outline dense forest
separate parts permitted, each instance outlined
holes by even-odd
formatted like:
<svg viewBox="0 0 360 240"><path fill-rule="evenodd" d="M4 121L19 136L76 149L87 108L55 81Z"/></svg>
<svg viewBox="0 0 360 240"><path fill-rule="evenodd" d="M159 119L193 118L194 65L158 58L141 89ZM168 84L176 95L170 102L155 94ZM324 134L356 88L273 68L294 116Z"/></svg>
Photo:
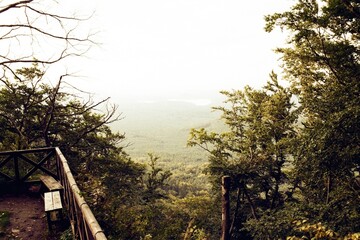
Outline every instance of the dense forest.
<svg viewBox="0 0 360 240"><path fill-rule="evenodd" d="M68 160L85 197L109 239L219 239L221 235L221 178L228 175L231 179L231 226L229 233L231 239L360 239L360 233L360 118L360 44L360 3L355 0L296 0L292 8L284 12L265 16L265 31L272 32L276 27L284 30L288 37L287 44L276 49L282 61L282 73L270 73L268 83L258 90L248 86L243 89L221 92L226 99L222 106L213 106L221 115L224 126L221 131L204 127L195 127L189 131L188 146L204 150L201 156L176 157L151 153L140 161L132 158L127 151L125 135L114 131L110 126L121 118L116 105L112 105L108 99L94 101L91 96L69 84L66 80L70 74L62 74L56 79L46 80L46 71L49 66L86 53L88 45L94 44L91 35L73 36L76 26L64 22L79 22L85 19L62 16L38 10L33 0L25 1L16 1L0 7L0 15L15 11L25 14L25 23L0 24L0 42L22 42L23 49L29 43L29 50L16 55L12 48L0 50L0 64L3 70L0 88L0 150L12 150L56 146L60 148ZM63 44L59 51L46 56L36 55L32 44L56 40L57 47ZM54 34L48 29L38 27L28 20L35 15L36 19L44 18L60 27L62 34Z"/></svg>

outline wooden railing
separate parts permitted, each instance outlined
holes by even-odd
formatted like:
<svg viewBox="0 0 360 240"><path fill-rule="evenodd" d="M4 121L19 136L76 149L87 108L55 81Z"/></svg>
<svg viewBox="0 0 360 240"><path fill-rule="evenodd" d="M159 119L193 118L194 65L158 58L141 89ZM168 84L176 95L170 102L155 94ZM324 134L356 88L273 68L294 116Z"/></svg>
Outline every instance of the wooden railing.
<svg viewBox="0 0 360 240"><path fill-rule="evenodd" d="M63 203L66 207L71 224L74 236L78 239L83 240L105 240L107 239L89 207L83 197L70 170L69 166L66 159L63 155L59 148L43 148L39 149L25 150L6 152L0 152L0 177L4 183L12 183L13 186L20 187L30 181L36 181L40 173L41 174L47 174L60 181L64 188L62 196ZM37 158L41 160L33 160Z"/></svg>
<svg viewBox="0 0 360 240"><path fill-rule="evenodd" d="M55 153L55 148L43 148L41 149L25 150L2 152L0 152L0 157L4 159L0 163L0 175L6 182L13 183L17 185L23 184L29 180L34 180L33 178L39 171L46 174L58 179L57 170L54 166L57 166L51 161ZM37 160L32 160L35 158Z"/></svg>

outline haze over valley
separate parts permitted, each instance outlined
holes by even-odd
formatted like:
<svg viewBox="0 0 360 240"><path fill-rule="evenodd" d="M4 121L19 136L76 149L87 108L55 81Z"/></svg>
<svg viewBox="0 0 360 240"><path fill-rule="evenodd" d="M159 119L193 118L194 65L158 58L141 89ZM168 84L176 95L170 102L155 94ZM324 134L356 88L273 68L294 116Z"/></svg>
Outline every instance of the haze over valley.
<svg viewBox="0 0 360 240"><path fill-rule="evenodd" d="M174 98L150 100L134 100L130 102L122 101L119 105L119 111L121 111L123 119L112 124L112 127L115 131L124 132L126 137L124 145L129 145L125 150L133 157L139 159L147 157L147 153L152 153L160 155L171 156L177 158L191 155L195 158L204 158L205 152L199 148L191 148L186 146L189 133L192 128L205 128L209 130L220 130L224 127L220 119L220 113L211 108L222 104L221 94L219 92L218 96L201 99Z"/></svg>

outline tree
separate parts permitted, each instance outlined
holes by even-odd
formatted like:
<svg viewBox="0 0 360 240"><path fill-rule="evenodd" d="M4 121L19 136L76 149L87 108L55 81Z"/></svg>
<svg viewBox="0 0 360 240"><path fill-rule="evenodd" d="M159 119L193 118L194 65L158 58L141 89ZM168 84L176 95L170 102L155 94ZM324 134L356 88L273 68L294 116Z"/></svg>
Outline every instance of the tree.
<svg viewBox="0 0 360 240"><path fill-rule="evenodd" d="M93 34L86 32L80 31L79 27L81 22L89 19L71 15L63 14L56 1L15 0L10 0L0 2L0 65L3 70L2 80L8 72L13 75L17 75L16 70L24 66L29 67L34 63L49 65L59 62L71 56L79 56L85 54L94 43L92 39Z"/></svg>
<svg viewBox="0 0 360 240"><path fill-rule="evenodd" d="M2 148L9 150L21 149L33 147L56 146L70 149L75 145L79 146L83 144L83 150L86 150L86 144L91 144L91 137L98 137L97 140L106 139L102 144L99 144L99 148L107 149L111 146L114 146L125 137L121 134L115 134L111 132L107 124L116 121L120 119L120 115L116 115L116 105L106 107L107 99L94 103L91 99L84 101L79 98L74 97L73 93L67 93L62 90L63 79L67 75L61 76L56 86L53 87L43 81L44 72L39 69L36 63L32 67L28 68L25 67L16 71L17 78L10 80L6 78L0 90L1 96L0 116L4 124L1 129L11 138L9 142L2 142ZM100 106L104 103L107 110L104 114L97 112L95 108ZM91 154L100 154L95 147Z"/></svg>
<svg viewBox="0 0 360 240"><path fill-rule="evenodd" d="M232 185L237 194L234 198L236 204L232 226L232 234L235 239L245 237L249 234L243 230L246 222L251 219L259 220L265 211L278 209L283 205L288 177L283 167L289 162L289 147L294 134L294 128L297 118L297 114L291 101L291 93L285 88L278 84L276 74L271 74L271 80L262 90L256 90L246 87L243 91L223 92L227 97L228 106L215 108L223 112L222 117L229 128L228 132L220 133L208 133L204 129L192 130L189 145L202 147L210 153L208 170L214 183L214 188L219 189L219 181L223 175L230 175L233 180ZM284 190L280 190L281 185Z"/></svg>
<svg viewBox="0 0 360 240"><path fill-rule="evenodd" d="M319 222L326 223L329 227L343 236L360 228L359 195L359 189L353 186L360 171L359 125L360 119L360 100L359 96L360 84L359 80L360 72L360 30L360 2L353 0L328 0L324 1L308 0L299 0L290 11L275 14L266 17L267 23L266 30L270 31L277 26L290 32L288 47L279 48L276 52L281 53L287 78L292 84L292 92L296 94L301 105L302 123L303 127L297 139L297 143L294 147L294 154L295 176L297 180L297 186L302 192L308 210L315 216L305 216L315 223Z"/></svg>
<svg viewBox="0 0 360 240"><path fill-rule="evenodd" d="M43 82L43 73L35 63L30 69L25 67L16 71L17 77L11 80L5 79L0 89L0 129L1 135L0 150L12 150L55 146L59 147L67 158L86 199L91 206L98 220L110 236L114 231L117 209L129 203L140 202L141 198L138 193L143 192L142 179L144 168L141 164L134 163L123 149L121 143L124 138L123 134L112 132L108 124L114 121L120 120L120 116L116 112L116 106L108 105L106 101L94 102L90 99L86 100L77 97L72 93L65 92L61 84L61 79L55 87ZM106 109L101 113L98 109Z"/></svg>
<svg viewBox="0 0 360 240"><path fill-rule="evenodd" d="M183 240L196 239L218 239L219 230L221 225L218 216L220 212L210 195L198 196L188 197L175 201L174 206L175 206L185 212L186 214L187 225L186 230L183 234Z"/></svg>
<svg viewBox="0 0 360 240"><path fill-rule="evenodd" d="M340 238L353 235L360 228L359 189L358 181L360 170L359 118L360 104L359 92L360 60L359 50L360 2L350 0L328 0L324 1L310 0L299 0L290 11L266 16L266 31L272 31L276 26L289 31L288 46L276 49L282 56L285 79L291 83L290 89L286 89L286 101L274 101L281 98L275 93L271 95L247 88L243 91L226 92L230 108L220 108L231 131L222 134L208 133L203 129L192 131L190 145L200 145L210 153L209 173L218 181L221 175L230 175L240 187L235 201L242 204L241 213L237 224L240 236L246 234L256 239L282 238L298 234L298 229L291 226L291 222L307 222L310 228L323 224ZM287 104L292 97L298 101L297 109ZM293 171L284 170L287 162ZM237 207L236 206L234 219L236 224ZM296 122L299 128L292 128ZM271 89L268 84L264 89Z"/></svg>
<svg viewBox="0 0 360 240"><path fill-rule="evenodd" d="M166 183L171 176L173 174L168 170L164 171L163 169L157 166L157 162L159 158L159 157L149 153L148 155L150 161L148 165L150 167L150 171L148 171L145 175L143 180L145 187L144 199L146 202L150 202L150 203L158 199L165 198L166 194L163 188L166 184Z"/></svg>

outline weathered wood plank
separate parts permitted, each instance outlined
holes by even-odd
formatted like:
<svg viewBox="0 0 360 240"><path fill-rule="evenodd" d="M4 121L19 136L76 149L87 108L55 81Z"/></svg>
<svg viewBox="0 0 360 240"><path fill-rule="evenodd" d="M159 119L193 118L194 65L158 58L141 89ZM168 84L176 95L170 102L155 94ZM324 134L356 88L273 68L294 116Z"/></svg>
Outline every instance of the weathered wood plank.
<svg viewBox="0 0 360 240"><path fill-rule="evenodd" d="M54 205L53 207L52 195L51 192L46 192L44 195L44 202L45 208L45 212L49 212L49 211L53 210Z"/></svg>
<svg viewBox="0 0 360 240"><path fill-rule="evenodd" d="M40 179L47 188L51 191L63 190L63 186L51 176L43 175L39 177L41 178Z"/></svg>
<svg viewBox="0 0 360 240"><path fill-rule="evenodd" d="M52 192L53 203L54 209L54 210L58 209L62 209L62 205L60 192L59 191L56 191Z"/></svg>
<svg viewBox="0 0 360 240"><path fill-rule="evenodd" d="M25 154L38 152L53 151L54 151L55 148L53 147L48 147L46 148L31 149L25 150L8 151L6 151L0 152L0 156L15 154Z"/></svg>
<svg viewBox="0 0 360 240"><path fill-rule="evenodd" d="M56 192L46 192L44 195L45 212L49 212L51 211L58 210L62 209L62 205L61 201L60 192L58 191L54 191Z"/></svg>
<svg viewBox="0 0 360 240"><path fill-rule="evenodd" d="M46 212L47 219L49 230L51 230L51 223L53 222L51 218L52 213L57 212L58 212L61 220L62 216L62 207L60 191L56 191L52 192L46 192L44 195L45 212Z"/></svg>

